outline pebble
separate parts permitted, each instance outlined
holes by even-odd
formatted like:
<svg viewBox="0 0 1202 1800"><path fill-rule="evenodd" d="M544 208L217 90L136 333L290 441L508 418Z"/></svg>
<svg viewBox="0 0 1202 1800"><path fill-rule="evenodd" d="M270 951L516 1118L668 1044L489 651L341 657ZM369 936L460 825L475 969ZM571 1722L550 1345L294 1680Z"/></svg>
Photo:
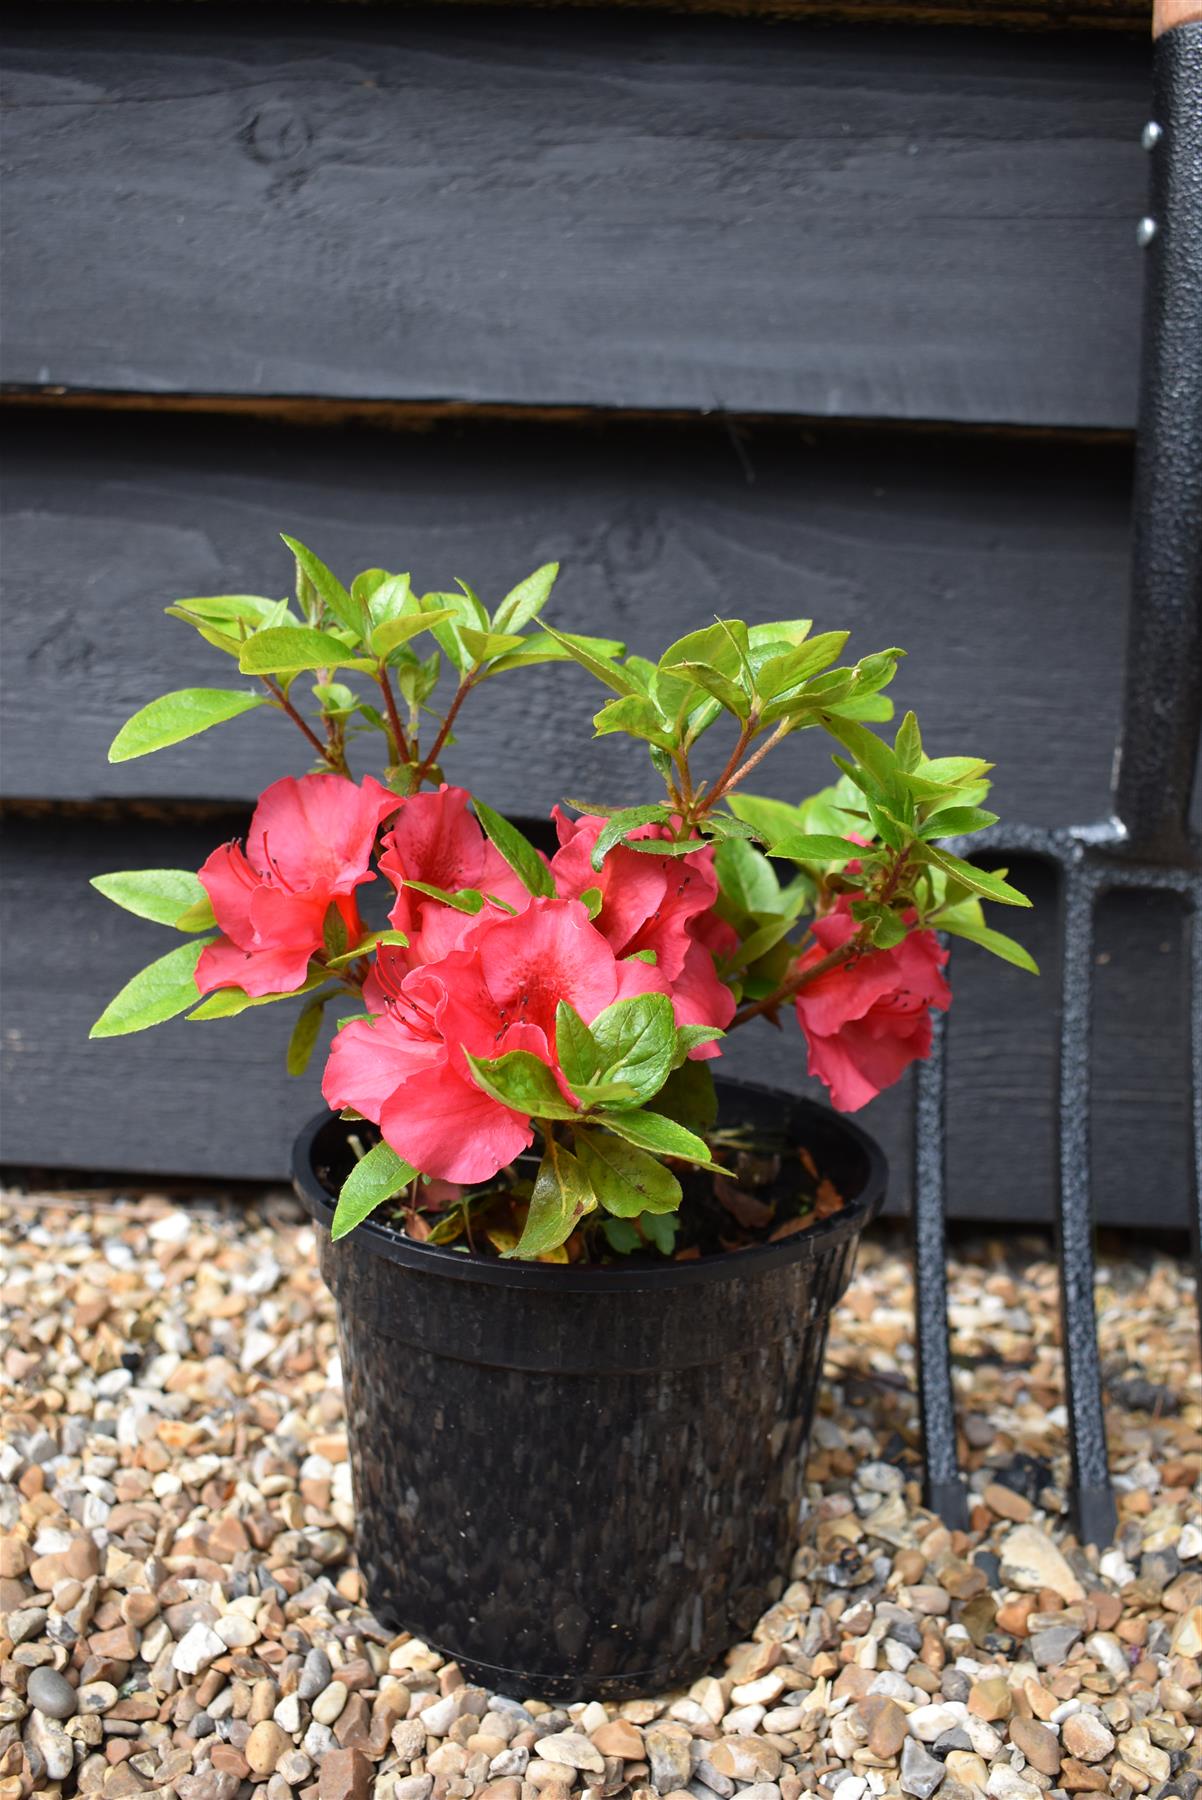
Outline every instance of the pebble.
<svg viewBox="0 0 1202 1800"><path fill-rule="evenodd" d="M926 1800L934 1794L944 1780L946 1773L945 1765L925 1750L915 1738L909 1737L902 1748L899 1786L902 1792Z"/></svg>
<svg viewBox="0 0 1202 1800"><path fill-rule="evenodd" d="M80 1707L76 1689L57 1671L45 1667L37 1667L30 1671L27 1688L28 1703L52 1720L66 1720L75 1716Z"/></svg>
<svg viewBox="0 0 1202 1800"><path fill-rule="evenodd" d="M1088 1764L1100 1763L1115 1747L1115 1735L1099 1714L1086 1709L1081 1709L1065 1718L1061 1726L1061 1737L1066 1751L1074 1758Z"/></svg>
<svg viewBox="0 0 1202 1800"><path fill-rule="evenodd" d="M871 1237L832 1327L831 1375L819 1399L797 1550L775 1602L750 1637L685 1692L612 1704L554 1704L474 1689L425 1642L385 1631L369 1615L350 1547L354 1521L332 1306L315 1270L313 1231L286 1198L228 1206L131 1200L25 1206L19 1197L4 1299L23 1358L6 1394L0 1466L0 1607L11 1648L0 1679L0 1800L30 1800L55 1781L98 1800L164 1793L188 1800L386 1800L620 1800L795 1800L937 1793L940 1800L1033 1800L1098 1792L1123 1800L1187 1792L1202 1725L1202 1534L1194 1522L1202 1428L1191 1296L1183 1266L1142 1248L1098 1266L1103 1353L1127 1396L1108 1418L1121 1515L1115 1543L1097 1556L1074 1545L1060 1499L1068 1485L1052 1259L1011 1242L957 1254L948 1273L958 1343L973 1363L972 1411L964 1423L973 1528L953 1533L917 1505L917 1420L912 1389L910 1276L903 1260ZM67 1727L34 1704L50 1677L71 1690ZM1147 1391L1179 1396L1176 1408L1139 1411L1131 1345ZM8 1785L25 1741L38 1774ZM88 1269L114 1270L98 1312ZM164 1217L186 1221L152 1240L148 1229Z"/></svg>

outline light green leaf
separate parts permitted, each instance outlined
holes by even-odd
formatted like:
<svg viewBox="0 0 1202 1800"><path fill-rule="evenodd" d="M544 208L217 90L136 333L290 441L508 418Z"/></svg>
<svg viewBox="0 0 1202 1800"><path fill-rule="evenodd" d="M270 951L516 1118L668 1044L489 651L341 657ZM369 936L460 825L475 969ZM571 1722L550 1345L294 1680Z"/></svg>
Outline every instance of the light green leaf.
<svg viewBox="0 0 1202 1800"><path fill-rule="evenodd" d="M800 828L802 822L799 808L774 798L759 796L741 791L728 796L726 803L735 817L752 827L765 842L770 842Z"/></svg>
<svg viewBox="0 0 1202 1800"><path fill-rule="evenodd" d="M517 1245L503 1253L508 1258L529 1259L548 1254L565 1242L580 1219L597 1206L596 1197L577 1158L548 1135L543 1159L537 1175L522 1235Z"/></svg>
<svg viewBox="0 0 1202 1800"><path fill-rule="evenodd" d="M111 763L125 762L187 739L211 727L266 704L266 696L236 691L201 688L174 691L155 700L135 714L120 730L109 748L108 759Z"/></svg>
<svg viewBox="0 0 1202 1800"><path fill-rule="evenodd" d="M343 1184L331 1225L331 1240L337 1240L345 1236L373 1212L380 1204L402 1192L415 1178L417 1171L394 1152L389 1145L381 1140L358 1162Z"/></svg>
<svg viewBox="0 0 1202 1800"><path fill-rule="evenodd" d="M89 1038L109 1038L139 1031L183 1013L197 998L195 971L202 951L213 938L207 938L180 945L139 972L116 995L90 1030Z"/></svg>
<svg viewBox="0 0 1202 1800"><path fill-rule="evenodd" d="M1012 938L985 925L957 915L956 908L933 917L931 923L937 928L981 946L999 958L1038 977L1040 971L1037 963L1026 949Z"/></svg>
<svg viewBox="0 0 1202 1800"><path fill-rule="evenodd" d="M577 1110L565 1100L552 1072L546 1063L528 1051L515 1050L494 1059L477 1058L465 1052L472 1075L478 1086L492 1098L514 1111L535 1117L551 1119L573 1119L579 1116Z"/></svg>
<svg viewBox="0 0 1202 1800"><path fill-rule="evenodd" d="M550 595L559 572L559 563L550 562L541 566L512 589L501 602L495 611L492 623L495 631L505 633L517 632L540 612Z"/></svg>
<svg viewBox="0 0 1202 1800"><path fill-rule="evenodd" d="M644 994L616 1002L596 1016L589 1028L599 1058L599 1079L607 1083L620 1083L628 1087L636 1104L652 1097L666 1081L676 1058L676 1030L671 1000L664 994Z"/></svg>
<svg viewBox="0 0 1202 1800"><path fill-rule="evenodd" d="M153 869L112 873L91 878L90 885L117 905L139 917L179 928L180 919L202 905L209 915L194 927L190 925L182 928L202 930L212 926L213 920L208 895L195 874L185 870Z"/></svg>
<svg viewBox="0 0 1202 1800"><path fill-rule="evenodd" d="M764 661L757 674L757 690L767 699L775 699L799 687L834 663L850 636L845 630L823 633L798 647Z"/></svg>
<svg viewBox="0 0 1202 1800"><path fill-rule="evenodd" d="M660 1114L643 1110L621 1111L600 1110L594 1117L593 1122L604 1125L628 1141L659 1155L674 1157L708 1165L712 1159L707 1145L689 1130Z"/></svg>
<svg viewBox="0 0 1202 1800"><path fill-rule="evenodd" d="M452 892L434 885L406 879L403 885L462 912L474 915L481 911L485 903L485 896L478 890L469 888Z"/></svg>
<svg viewBox="0 0 1202 1800"><path fill-rule="evenodd" d="M925 843L919 851L924 860L928 860L973 892L1000 903L1028 907L1032 905L1029 899L999 875L982 870L958 857Z"/></svg>
<svg viewBox="0 0 1202 1800"><path fill-rule="evenodd" d="M564 661L573 660L568 650L545 631L530 634L522 639L521 647L491 662L483 673L482 680L509 670L551 661ZM609 662L624 654L625 645L619 640L577 635L575 641L601 662Z"/></svg>
<svg viewBox="0 0 1202 1800"><path fill-rule="evenodd" d="M555 886L551 873L534 847L519 829L477 798L473 797L473 806L484 831L505 861L530 893L539 897L555 897Z"/></svg>
<svg viewBox="0 0 1202 1800"><path fill-rule="evenodd" d="M998 822L998 815L985 809L968 806L950 806L942 809L933 815L921 829L920 835L925 838L944 838L967 835L984 829Z"/></svg>
<svg viewBox="0 0 1202 1800"><path fill-rule="evenodd" d="M312 583L325 607L338 623L358 636L362 635L366 622L363 608L350 594L324 563L296 539L282 533L281 538L294 555L300 568Z"/></svg>
<svg viewBox="0 0 1202 1800"><path fill-rule="evenodd" d="M677 677L705 690L724 708L742 721L746 721L751 712L751 698L733 678L704 663L690 661L674 663L665 667L660 673Z"/></svg>
<svg viewBox="0 0 1202 1800"><path fill-rule="evenodd" d="M263 629L242 645L239 662L241 672L249 674L294 674L305 670L362 666L363 659L333 634L304 626L285 627Z"/></svg>
<svg viewBox="0 0 1202 1800"><path fill-rule="evenodd" d="M545 628L548 636L556 643L577 663L620 695L636 695L641 692L637 681L617 663L598 654L593 647L595 641L573 634L562 633L549 626Z"/></svg>
<svg viewBox="0 0 1202 1800"><path fill-rule="evenodd" d="M743 838L731 837L722 842L716 847L714 864L722 893L744 913L775 912L779 907L780 886L767 858Z"/></svg>
<svg viewBox="0 0 1202 1800"><path fill-rule="evenodd" d="M370 638L371 653L382 660L397 648L422 632L433 628L452 616L449 608L427 612L412 612L405 615L387 619L373 629Z"/></svg>
<svg viewBox="0 0 1202 1800"><path fill-rule="evenodd" d="M680 1184L670 1170L646 1152L612 1134L578 1129L575 1134L576 1151L585 1176L602 1207L613 1216L632 1218L644 1213L667 1213L677 1210L682 1197Z"/></svg>
<svg viewBox="0 0 1202 1800"><path fill-rule="evenodd" d="M555 1039L557 1060L569 1085L577 1092L595 1078L600 1068L600 1053L588 1027L570 1003L560 999L556 1009Z"/></svg>
<svg viewBox="0 0 1202 1800"><path fill-rule="evenodd" d="M598 711L593 720L596 736L603 736L623 732L670 752L675 747L676 738L671 729L665 725L656 704L645 696L623 696L608 703Z"/></svg>
<svg viewBox="0 0 1202 1800"><path fill-rule="evenodd" d="M246 1010L296 998L313 991L322 985L327 977L327 969L311 963L305 980L300 987L291 991L251 997L242 988L223 988L210 993L188 1016L188 1023L237 1017Z"/></svg>
<svg viewBox="0 0 1202 1800"><path fill-rule="evenodd" d="M656 1097L657 1115L668 1119L696 1134L703 1134L713 1128L718 1118L718 1105L711 1062L703 1060L686 1061L674 1070Z"/></svg>
<svg viewBox="0 0 1202 1800"><path fill-rule="evenodd" d="M369 954L381 945L407 946L409 940L405 933L392 928L372 933L358 943L341 954L328 959L325 966L329 970L337 970L349 965L363 956Z"/></svg>
<svg viewBox="0 0 1202 1800"><path fill-rule="evenodd" d="M801 863L819 863L844 862L862 854L861 847L850 843L847 839L821 833L792 832L770 846L770 855Z"/></svg>
<svg viewBox="0 0 1202 1800"><path fill-rule="evenodd" d="M520 634L511 634L495 631L483 631L467 626L460 626L460 635L475 664L483 663L511 652L520 647L525 641Z"/></svg>
<svg viewBox="0 0 1202 1800"><path fill-rule="evenodd" d="M907 772L911 772L917 768L923 756L923 749L920 729L915 713L909 710L905 715L895 737L894 750L900 767Z"/></svg>
<svg viewBox="0 0 1202 1800"><path fill-rule="evenodd" d="M423 612L449 612L451 616L432 626L434 638L455 668L462 673L472 668L476 659L463 641L461 633L464 627L487 633L489 622L487 612L471 592L452 591L426 594L421 601Z"/></svg>

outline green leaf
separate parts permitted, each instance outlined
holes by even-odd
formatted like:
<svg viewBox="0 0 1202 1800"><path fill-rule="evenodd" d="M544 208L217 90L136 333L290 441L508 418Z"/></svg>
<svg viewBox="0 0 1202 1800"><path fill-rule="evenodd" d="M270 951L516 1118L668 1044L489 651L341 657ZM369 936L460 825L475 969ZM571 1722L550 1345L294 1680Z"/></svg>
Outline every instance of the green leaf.
<svg viewBox="0 0 1202 1800"><path fill-rule="evenodd" d="M296 998L310 992L323 985L327 977L326 968L311 963L304 982L296 990L253 997L240 988L225 988L213 991L188 1015L188 1022L199 1022L236 1017L247 1010Z"/></svg>
<svg viewBox="0 0 1202 1800"><path fill-rule="evenodd" d="M662 803L650 803L638 806L623 808L611 814L598 836L591 854L591 865L597 872L601 871L605 857L609 850L626 838L626 834L645 824L667 822L672 816L670 808Z"/></svg>
<svg viewBox="0 0 1202 1800"><path fill-rule="evenodd" d="M748 913L775 912L779 905L779 883L766 857L742 838L729 838L717 845L714 864L722 893L742 911Z"/></svg>
<svg viewBox="0 0 1202 1800"><path fill-rule="evenodd" d="M735 967L747 968L764 956L786 937L796 921L797 913L793 912L786 915L778 915L762 923L741 942L738 952L732 960ZM804 903L804 896L798 896L798 913Z"/></svg>
<svg viewBox="0 0 1202 1800"><path fill-rule="evenodd" d="M519 829L477 798L472 797L476 814L486 834L505 861L530 893L540 897L553 897L556 891L551 873L534 847Z"/></svg>
<svg viewBox="0 0 1202 1800"><path fill-rule="evenodd" d="M801 863L818 863L845 862L862 854L862 847L852 844L846 839L822 833L793 832L770 845L770 855Z"/></svg>
<svg viewBox="0 0 1202 1800"><path fill-rule="evenodd" d="M351 591L352 598L358 605L365 605L368 619L374 628L417 612L419 608L417 597L413 594L409 573L388 574L382 571L366 571L353 581Z"/></svg>
<svg viewBox="0 0 1202 1800"><path fill-rule="evenodd" d="M925 838L943 838L967 835L986 828L998 822L998 815L990 811L976 807L961 807L951 806L943 809L933 815L921 829L920 835Z"/></svg>
<svg viewBox="0 0 1202 1800"><path fill-rule="evenodd" d="M345 1236L365 1219L382 1203L402 1192L415 1178L417 1171L394 1152L389 1145L381 1140L359 1161L343 1183L331 1225L331 1240L337 1240Z"/></svg>
<svg viewBox="0 0 1202 1800"><path fill-rule="evenodd" d="M621 1111L600 1110L592 1122L602 1124L628 1141L659 1155L674 1157L708 1165L712 1159L707 1145L689 1130L660 1114L643 1110Z"/></svg>
<svg viewBox="0 0 1202 1800"><path fill-rule="evenodd" d="M644 994L616 1002L596 1016L589 1028L599 1058L599 1079L607 1083L620 1083L628 1086L635 1104L652 1097L661 1088L673 1066L676 1054L676 1031L671 1000L664 994Z"/></svg>
<svg viewBox="0 0 1202 1800"><path fill-rule="evenodd" d="M613 1216L632 1218L644 1213L667 1213L677 1210L682 1197L680 1184L671 1171L649 1154L610 1133L592 1132L578 1129L575 1134L576 1151L585 1176L602 1207Z"/></svg>
<svg viewBox="0 0 1202 1800"><path fill-rule="evenodd" d="M281 538L295 556L298 566L312 583L325 607L343 627L361 637L365 624L364 608L357 602L323 562L297 540L282 532Z"/></svg>
<svg viewBox="0 0 1202 1800"><path fill-rule="evenodd" d="M479 1087L492 1098L514 1111L534 1117L553 1119L573 1119L579 1116L577 1110L565 1100L552 1072L546 1063L528 1051L515 1050L494 1059L477 1058L465 1052L474 1079Z"/></svg>
<svg viewBox="0 0 1202 1800"><path fill-rule="evenodd" d="M674 1070L656 1097L656 1113L697 1134L704 1134L712 1129L718 1118L718 1106L711 1061L686 1061Z"/></svg>
<svg viewBox="0 0 1202 1800"><path fill-rule="evenodd" d="M519 634L510 634L494 631L482 631L463 625L459 630L462 641L471 654L474 662L478 664L511 652L525 641Z"/></svg>
<svg viewBox="0 0 1202 1800"><path fill-rule="evenodd" d="M369 641L372 654L381 659L385 658L401 645L452 616L448 608L429 612L413 612L386 620L373 629Z"/></svg>
<svg viewBox="0 0 1202 1800"><path fill-rule="evenodd" d="M889 949L903 942L907 934L907 928L902 918L890 908L884 907L874 910L865 916L871 917L873 926L872 939L874 946L881 949Z"/></svg>
<svg viewBox="0 0 1202 1800"><path fill-rule="evenodd" d="M153 701L134 715L120 730L109 748L108 759L111 763L125 762L187 739L211 727L266 704L266 696L229 690L192 688L172 692Z"/></svg>
<svg viewBox="0 0 1202 1800"><path fill-rule="evenodd" d="M577 1092L594 1079L600 1068L600 1053L588 1027L570 1003L560 999L556 1009L555 1043L558 1062L569 1085Z"/></svg>
<svg viewBox="0 0 1202 1800"><path fill-rule="evenodd" d="M733 679L744 672L750 645L748 627L742 620L718 620L712 625L690 633L672 643L659 659L659 669L671 673L683 664L703 664Z"/></svg>
<svg viewBox="0 0 1202 1800"><path fill-rule="evenodd" d="M925 843L921 848L921 855L971 891L999 903L1028 907L1032 905L1029 899L999 875L982 870L958 857Z"/></svg>
<svg viewBox="0 0 1202 1800"><path fill-rule="evenodd" d="M1007 962L1038 977L1040 971L1037 963L1026 949L1012 938L985 925L957 916L955 909L934 916L931 922L937 928L978 945Z"/></svg>
<svg viewBox="0 0 1202 1800"><path fill-rule="evenodd" d="M567 649L544 631L531 634L523 638L520 647L489 664L482 677L486 679L508 670L550 661L574 660ZM608 662L624 653L625 647L621 641L597 637L577 636L575 641L602 662Z"/></svg>
<svg viewBox="0 0 1202 1800"><path fill-rule="evenodd" d="M463 627L486 633L489 623L487 612L471 592L450 591L427 594L421 599L422 610L428 613L449 612L451 616L443 619L431 628L435 639L454 667L462 673L472 668L476 660L464 642L461 633Z"/></svg>
<svg viewBox="0 0 1202 1800"><path fill-rule="evenodd" d="M823 633L799 647L768 659L761 666L757 675L757 688L765 699L774 699L796 689L834 663L851 634L846 630Z"/></svg>
<svg viewBox="0 0 1202 1800"><path fill-rule="evenodd" d="M116 995L90 1030L89 1038L108 1038L137 1032L179 1015L195 1002L197 995L195 972L202 951L213 938L207 938L180 945L139 972Z"/></svg>
<svg viewBox="0 0 1202 1800"><path fill-rule="evenodd" d="M603 1222L603 1233L610 1248L619 1254L626 1255L638 1250L643 1247L643 1239L634 1221L609 1217Z"/></svg>
<svg viewBox="0 0 1202 1800"><path fill-rule="evenodd" d="M900 767L907 772L911 772L917 768L922 758L923 750L921 735L917 719L913 711L907 711L895 737L894 752Z"/></svg>
<svg viewBox="0 0 1202 1800"><path fill-rule="evenodd" d="M174 925L177 930L186 932L205 931L213 927L216 922L211 902L206 893L203 898L188 908L175 919Z"/></svg>
<svg viewBox="0 0 1202 1800"><path fill-rule="evenodd" d="M744 722L749 716L751 709L751 698L735 680L707 664L696 662L678 662L667 666L662 673L679 677L706 691L728 711Z"/></svg>
<svg viewBox="0 0 1202 1800"><path fill-rule="evenodd" d="M854 721L845 720L829 713L823 713L823 723L828 732L846 747L859 764L888 792L897 773L897 764L892 750L875 734Z"/></svg>
<svg viewBox="0 0 1202 1800"><path fill-rule="evenodd" d="M676 1043L673 1061L674 1068L684 1063L694 1049L722 1038L726 1035L721 1028L694 1024L676 1028Z"/></svg>
<svg viewBox="0 0 1202 1800"><path fill-rule="evenodd" d="M117 905L139 917L179 928L179 920L203 904L209 915L194 927L187 926L183 929L206 929L214 924L208 895L195 874L185 870L153 869L112 873L91 878L90 885Z"/></svg>
<svg viewBox="0 0 1202 1800"><path fill-rule="evenodd" d="M369 954L381 945L407 946L409 940L405 933L398 930L386 929L371 934L341 954L328 959L325 966L329 970L337 970L349 965L363 956Z"/></svg>
<svg viewBox="0 0 1202 1800"><path fill-rule="evenodd" d="M550 595L559 572L559 563L550 562L541 566L510 590L495 611L492 622L494 631L508 633L517 632L540 612Z"/></svg>
<svg viewBox="0 0 1202 1800"><path fill-rule="evenodd" d="M286 1068L289 1076L300 1077L307 1068L320 1033L325 1005L332 995L327 994L312 1001L303 1008L294 1025L286 1051Z"/></svg>
<svg viewBox="0 0 1202 1800"><path fill-rule="evenodd" d="M507 1257L527 1259L544 1255L558 1248L565 1242L580 1219L596 1207L597 1199L577 1158L559 1144L548 1134L545 1141L545 1153L536 1178L522 1235L517 1245L503 1253Z"/></svg>
<svg viewBox="0 0 1202 1800"><path fill-rule="evenodd" d="M549 626L545 628L548 636L576 662L620 695L636 695L641 692L637 681L617 663L597 653L593 647L595 641L573 634L562 633Z"/></svg>
<svg viewBox="0 0 1202 1800"><path fill-rule="evenodd" d="M801 824L801 815L798 807L773 798L759 796L740 791L729 796L725 802L735 817L752 827L764 841L771 842L788 832L797 830Z"/></svg>
<svg viewBox="0 0 1202 1800"><path fill-rule="evenodd" d="M361 661L349 647L333 634L308 627L267 628L248 639L242 647L239 662L241 672L249 674L294 674L305 670L359 666Z"/></svg>
<svg viewBox="0 0 1202 1800"><path fill-rule="evenodd" d="M593 720L596 736L603 736L623 732L668 751L675 747L676 738L671 729L665 725L655 703L645 696L622 696L608 703L598 711Z"/></svg>

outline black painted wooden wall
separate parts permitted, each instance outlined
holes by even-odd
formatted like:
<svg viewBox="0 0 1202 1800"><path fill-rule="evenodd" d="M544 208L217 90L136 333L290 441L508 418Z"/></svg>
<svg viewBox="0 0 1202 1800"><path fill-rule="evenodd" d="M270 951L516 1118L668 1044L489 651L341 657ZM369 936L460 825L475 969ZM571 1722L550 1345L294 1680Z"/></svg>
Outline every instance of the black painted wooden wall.
<svg viewBox="0 0 1202 1800"><path fill-rule="evenodd" d="M1143 208L1147 24L1136 2L893 7L887 28L856 6L794 4L784 20L749 1L740 11L436 6L43 6L8 22L3 372L12 450L4 503L3 736L6 1159L55 1168L276 1177L317 1085L287 1081L278 1020L162 1027L144 1037L89 1045L85 1030L105 999L165 942L86 887L91 871L193 865L240 826L257 788L296 765L285 725L258 714L147 760L110 768L103 754L117 724L154 694L205 679L190 634L160 611L178 594L282 590L289 573L278 530L300 534L343 571L383 563L430 587L461 574L495 595L540 560L560 558L559 621L652 648L716 609L851 623L861 646L897 640L912 651L896 692L921 711L929 741L995 758L1005 819L1049 826L1104 814L1120 693L1141 272L1133 225ZM1046 965L1042 984L963 950L953 1022L951 1205L959 1214L1046 1217L1051 1201L1056 921L1051 883L1029 869L1040 908L1018 926ZM1102 917L1098 1033L1098 1206L1103 1219L1184 1219L1184 1092L1178 920L1161 902L1123 896ZM467 720L456 770L514 816L539 816L566 791L642 793L640 760L588 736L595 697L585 676L543 671L496 693L496 711ZM764 1031L734 1052L747 1072L802 1087L800 1042ZM866 1115L894 1155L904 1200L908 1094L891 1093ZM825 778L805 743L770 769L773 792Z"/></svg>

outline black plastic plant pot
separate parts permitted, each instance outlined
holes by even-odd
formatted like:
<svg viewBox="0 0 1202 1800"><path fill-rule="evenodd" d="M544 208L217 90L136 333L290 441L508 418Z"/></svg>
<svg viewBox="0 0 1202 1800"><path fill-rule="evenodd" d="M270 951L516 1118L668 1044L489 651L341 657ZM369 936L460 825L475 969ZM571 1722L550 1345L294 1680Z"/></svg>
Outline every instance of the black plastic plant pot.
<svg viewBox="0 0 1202 1800"><path fill-rule="evenodd" d="M693 1679L750 1629L784 1589L797 1536L807 1443L831 1310L848 1285L860 1233L884 1200L887 1171L882 1152L864 1132L818 1105L748 1084L718 1082L722 1121L781 1131L807 1149L847 1202L836 1215L779 1242L657 1266L581 1266L502 1262L417 1242L373 1218L336 1244L327 1237L334 1201L321 1176L345 1161L348 1126L329 1113L314 1120L297 1140L293 1180L317 1222L322 1274L337 1301L359 1552L371 1607L384 1625L416 1634L492 1691L564 1699L657 1693Z"/></svg>

